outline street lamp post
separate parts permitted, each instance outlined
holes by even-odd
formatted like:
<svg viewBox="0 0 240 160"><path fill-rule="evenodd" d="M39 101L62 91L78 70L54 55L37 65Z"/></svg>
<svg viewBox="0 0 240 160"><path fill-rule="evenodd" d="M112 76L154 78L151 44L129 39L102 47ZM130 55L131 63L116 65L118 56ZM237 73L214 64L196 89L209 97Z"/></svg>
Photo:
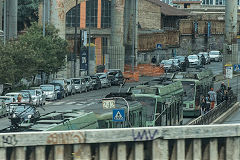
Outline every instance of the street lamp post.
<svg viewBox="0 0 240 160"><path fill-rule="evenodd" d="M78 0L76 0L75 11L75 27L74 42L74 77L76 77L76 65L77 51L77 40L78 42L77 35L77 17L78 19L77 12Z"/></svg>

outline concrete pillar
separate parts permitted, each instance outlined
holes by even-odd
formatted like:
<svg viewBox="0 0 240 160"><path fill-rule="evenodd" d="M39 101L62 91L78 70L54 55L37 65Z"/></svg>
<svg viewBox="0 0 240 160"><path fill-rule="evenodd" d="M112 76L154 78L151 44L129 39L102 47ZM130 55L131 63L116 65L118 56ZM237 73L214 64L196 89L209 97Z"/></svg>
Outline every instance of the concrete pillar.
<svg viewBox="0 0 240 160"><path fill-rule="evenodd" d="M7 5L7 23L6 27L7 31L7 39L17 38L17 12L18 0L8 0L6 1Z"/></svg>
<svg viewBox="0 0 240 160"><path fill-rule="evenodd" d="M59 31L59 36L64 39L65 39L65 17L64 4L64 0L60 0L56 1L57 0L51 0L51 10L50 23L56 27Z"/></svg>
<svg viewBox="0 0 240 160"><path fill-rule="evenodd" d="M228 64L238 64L239 62L238 50L237 41L237 0L226 0L225 15L225 39L224 52L224 56L223 65Z"/></svg>
<svg viewBox="0 0 240 160"><path fill-rule="evenodd" d="M124 30L124 12L125 0L112 0L111 5L111 27L112 31L111 38L111 46L108 48L109 52L109 67L115 69L121 69L123 72L124 68L125 52L125 50L123 44L124 34L123 36Z"/></svg>

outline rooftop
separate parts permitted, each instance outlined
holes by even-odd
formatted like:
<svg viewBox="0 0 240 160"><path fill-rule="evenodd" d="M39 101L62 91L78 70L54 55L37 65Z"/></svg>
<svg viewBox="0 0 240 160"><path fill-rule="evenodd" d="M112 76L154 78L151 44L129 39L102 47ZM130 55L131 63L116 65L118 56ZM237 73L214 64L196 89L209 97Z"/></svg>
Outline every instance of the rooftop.
<svg viewBox="0 0 240 160"><path fill-rule="evenodd" d="M161 7L161 13L166 16L179 16L179 17L183 16L187 16L191 15L189 13L184 11L171 6L165 3L160 1L161 0L146 0Z"/></svg>

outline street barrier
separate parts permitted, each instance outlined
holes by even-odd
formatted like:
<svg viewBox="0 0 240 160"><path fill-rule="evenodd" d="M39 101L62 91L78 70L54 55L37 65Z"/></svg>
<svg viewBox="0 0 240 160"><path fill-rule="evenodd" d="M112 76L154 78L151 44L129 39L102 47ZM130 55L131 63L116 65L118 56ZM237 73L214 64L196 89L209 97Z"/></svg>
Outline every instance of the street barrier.
<svg viewBox="0 0 240 160"><path fill-rule="evenodd" d="M189 125L206 125L211 123L215 120L225 112L231 108L232 106L233 108L234 103L238 102L237 101L237 97L235 96L234 96L230 98L229 99L228 101L224 101L218 105L216 107L205 114L195 119L188 124Z"/></svg>
<svg viewBox="0 0 240 160"><path fill-rule="evenodd" d="M135 82L139 81L139 76L159 76L163 74L164 74L164 68L162 67L150 64L138 64L138 66L136 67L134 67L134 71L132 71L132 67L129 65L125 65L124 70L126 71L122 74L124 74L124 77L130 79L127 81L131 82Z"/></svg>
<svg viewBox="0 0 240 160"><path fill-rule="evenodd" d="M192 160L213 159L218 160L222 159L231 160L239 160L240 158L239 150L240 144L240 124L236 124L232 125L213 125L191 126L179 126L157 127L132 128L116 129L103 129L50 132L35 132L13 133L0 133L0 159L3 160L84 160L150 160Z"/></svg>

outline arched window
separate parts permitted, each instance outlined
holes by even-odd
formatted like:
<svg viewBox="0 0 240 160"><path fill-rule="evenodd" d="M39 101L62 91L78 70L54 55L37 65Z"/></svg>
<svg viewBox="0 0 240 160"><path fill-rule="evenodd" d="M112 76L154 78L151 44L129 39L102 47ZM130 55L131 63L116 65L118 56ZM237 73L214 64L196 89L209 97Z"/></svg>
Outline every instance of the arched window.
<svg viewBox="0 0 240 160"><path fill-rule="evenodd" d="M76 12L75 10L76 6L74 7L67 12L66 17L66 27L75 27L76 18L75 14ZM77 5L77 27L80 27L80 5L81 4Z"/></svg>
<svg viewBox="0 0 240 160"><path fill-rule="evenodd" d="M101 10L102 8L101 13L101 27L104 28L110 28L111 26L111 1L109 0L102 0L101 5Z"/></svg>

